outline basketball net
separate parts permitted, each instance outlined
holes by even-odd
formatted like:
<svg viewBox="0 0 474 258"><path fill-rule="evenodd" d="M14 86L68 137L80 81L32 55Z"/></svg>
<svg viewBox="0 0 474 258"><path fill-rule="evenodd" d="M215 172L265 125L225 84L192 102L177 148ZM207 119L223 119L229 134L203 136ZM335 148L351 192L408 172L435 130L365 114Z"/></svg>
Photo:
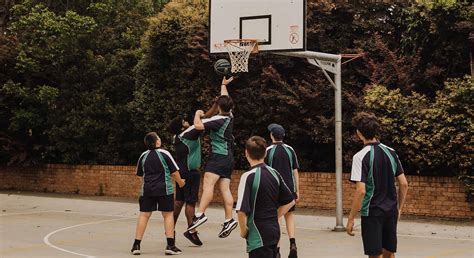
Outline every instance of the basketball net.
<svg viewBox="0 0 474 258"><path fill-rule="evenodd" d="M257 40L251 39L238 39L234 40L224 40L224 44L229 54L231 61L231 72L234 73L244 72L248 72L248 62L250 53L254 53L258 52L258 47Z"/></svg>

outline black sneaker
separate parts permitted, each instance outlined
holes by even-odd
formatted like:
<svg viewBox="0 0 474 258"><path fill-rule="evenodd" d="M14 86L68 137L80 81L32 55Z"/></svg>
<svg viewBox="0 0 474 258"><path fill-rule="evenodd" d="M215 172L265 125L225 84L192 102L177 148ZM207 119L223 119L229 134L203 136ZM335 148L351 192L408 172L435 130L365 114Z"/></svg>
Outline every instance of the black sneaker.
<svg viewBox="0 0 474 258"><path fill-rule="evenodd" d="M197 217L194 214L192 224L189 226L187 230L189 231L194 229L206 222L208 218L206 217L204 213L201 216Z"/></svg>
<svg viewBox="0 0 474 258"><path fill-rule="evenodd" d="M203 243L202 242L199 238L198 236L198 232L190 233L189 231L185 231L183 235L195 245L200 246L202 246Z"/></svg>
<svg viewBox="0 0 474 258"><path fill-rule="evenodd" d="M232 218L231 220L222 224L223 227L220 233L218 234L219 238L224 238L228 237L233 230L237 227L238 223L237 221L236 221Z"/></svg>
<svg viewBox="0 0 474 258"><path fill-rule="evenodd" d="M132 254L135 255L139 255L141 254L140 249L140 244L133 244L131 251Z"/></svg>
<svg viewBox="0 0 474 258"><path fill-rule="evenodd" d="M296 244L291 244L290 247L290 252L288 258L297 258L297 249Z"/></svg>
<svg viewBox="0 0 474 258"><path fill-rule="evenodd" d="M178 248L175 246L169 246L167 245L165 252L166 255L178 255L182 254L182 251Z"/></svg>

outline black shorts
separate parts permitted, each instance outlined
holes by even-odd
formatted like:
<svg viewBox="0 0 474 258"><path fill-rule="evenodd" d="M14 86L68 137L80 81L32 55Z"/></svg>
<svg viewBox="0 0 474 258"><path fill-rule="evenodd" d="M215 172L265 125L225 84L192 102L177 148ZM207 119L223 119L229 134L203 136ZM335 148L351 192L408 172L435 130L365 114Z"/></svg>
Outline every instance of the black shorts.
<svg viewBox="0 0 474 258"><path fill-rule="evenodd" d="M141 196L139 199L140 212L145 212L162 211L166 212L173 211L174 209L174 201L172 193L171 195L161 196Z"/></svg>
<svg viewBox="0 0 474 258"><path fill-rule="evenodd" d="M296 209L296 202L295 203L290 209L288 212L294 212ZM294 200L296 201L297 195L296 193L292 193Z"/></svg>
<svg viewBox="0 0 474 258"><path fill-rule="evenodd" d="M182 189L176 183L176 192L175 199L176 201L180 201L188 203L195 203L198 201L198 197L200 182L200 174L196 171L193 171L186 173L186 175L181 175L182 178L185 179L185 185Z"/></svg>
<svg viewBox="0 0 474 258"><path fill-rule="evenodd" d="M397 237L396 233L397 229L397 224L398 220L397 216L386 217L380 216L362 216L361 219L361 226L363 243L364 247L365 255L373 256L377 256L383 253L382 248L390 252L395 253L397 248Z"/></svg>
<svg viewBox="0 0 474 258"><path fill-rule="evenodd" d="M276 244L274 245L264 246L253 250L250 252L249 253L249 258L276 258L277 256L277 246Z"/></svg>
<svg viewBox="0 0 474 258"><path fill-rule="evenodd" d="M234 167L234 161L233 156L229 156L212 153L211 153L210 157L205 169L205 172L208 172L213 173L218 175L222 178L229 178L230 180Z"/></svg>

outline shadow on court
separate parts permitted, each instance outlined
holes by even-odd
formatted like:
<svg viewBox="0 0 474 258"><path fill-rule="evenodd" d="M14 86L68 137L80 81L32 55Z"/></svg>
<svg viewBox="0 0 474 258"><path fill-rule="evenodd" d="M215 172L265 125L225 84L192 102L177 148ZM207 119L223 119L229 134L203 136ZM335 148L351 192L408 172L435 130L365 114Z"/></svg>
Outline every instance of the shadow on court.
<svg viewBox="0 0 474 258"><path fill-rule="evenodd" d="M80 197L72 195L43 194L38 193L0 192L1 209L0 214L0 257L133 257L129 252L133 241L138 207L137 203L132 200L102 197ZM474 258L474 225L473 221L449 222L433 220L410 220L399 223L399 243L397 257L412 258L420 257L429 258L453 257L460 258ZM364 257L359 231L355 238L343 233L336 233L329 230L336 224L333 217L306 211L303 215L297 215L297 241L299 257L336 257ZM223 218L223 210L215 206L206 212L210 220L199 228L201 238L204 243L203 247L193 247L182 235L186 227L183 212L177 225L177 246L183 250L181 257L205 258L220 257L230 258L246 257L244 240L239 237L238 227L226 240L217 237ZM153 214L141 245L142 255L137 257L163 257L166 243L161 214ZM289 246L287 236L282 227L282 257L286 257ZM356 231L360 230L360 220L356 220Z"/></svg>

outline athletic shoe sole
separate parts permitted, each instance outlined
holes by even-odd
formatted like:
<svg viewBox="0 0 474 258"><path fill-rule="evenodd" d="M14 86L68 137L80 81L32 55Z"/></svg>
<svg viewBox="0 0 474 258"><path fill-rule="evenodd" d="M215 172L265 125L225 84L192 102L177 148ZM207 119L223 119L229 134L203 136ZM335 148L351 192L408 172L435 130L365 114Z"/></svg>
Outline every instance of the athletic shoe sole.
<svg viewBox="0 0 474 258"><path fill-rule="evenodd" d="M218 235L220 239L221 238L225 238L228 237L233 230L237 227L238 223L237 221L233 221L229 228L223 231Z"/></svg>
<svg viewBox="0 0 474 258"><path fill-rule="evenodd" d="M182 254L181 250L180 252L176 252L172 250L165 250L165 255L178 255Z"/></svg>
<svg viewBox="0 0 474 258"><path fill-rule="evenodd" d="M140 255L141 254L140 250L135 250L131 252L133 255Z"/></svg>
<svg viewBox="0 0 474 258"><path fill-rule="evenodd" d="M206 217L202 218L198 220L197 221L195 224L188 228L188 231L192 230L198 227L207 221L208 219L209 218Z"/></svg>

